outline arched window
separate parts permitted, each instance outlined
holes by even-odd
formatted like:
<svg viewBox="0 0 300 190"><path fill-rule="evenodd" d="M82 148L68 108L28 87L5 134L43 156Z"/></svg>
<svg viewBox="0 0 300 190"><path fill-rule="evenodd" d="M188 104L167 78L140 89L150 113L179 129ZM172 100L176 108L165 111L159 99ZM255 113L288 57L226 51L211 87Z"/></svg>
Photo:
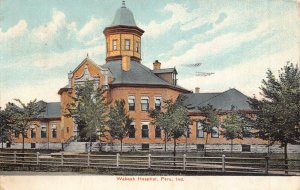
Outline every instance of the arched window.
<svg viewBox="0 0 300 190"><path fill-rule="evenodd" d="M31 126L30 127L30 137L32 138L36 138L36 129L34 125L33 125Z"/></svg>
<svg viewBox="0 0 300 190"><path fill-rule="evenodd" d="M133 123L131 123L129 130L129 136L128 134L129 138L135 138L135 126L134 128L135 124Z"/></svg>
<svg viewBox="0 0 300 190"><path fill-rule="evenodd" d="M128 99L129 111L134 111L135 109L135 97L133 96L129 96Z"/></svg>
<svg viewBox="0 0 300 190"><path fill-rule="evenodd" d="M57 138L57 129L56 124L52 124L51 128L52 134L52 138Z"/></svg>
<svg viewBox="0 0 300 190"><path fill-rule="evenodd" d="M142 124L142 138L149 138L149 129L147 124Z"/></svg>
<svg viewBox="0 0 300 190"><path fill-rule="evenodd" d="M161 110L162 100L162 98L158 96L156 97L155 98L155 109L159 111Z"/></svg>
<svg viewBox="0 0 300 190"><path fill-rule="evenodd" d="M190 138L190 129L189 125L186 129L186 133L185 131L186 135L185 133L186 137L186 138Z"/></svg>
<svg viewBox="0 0 300 190"><path fill-rule="evenodd" d="M213 128L212 126L211 137L214 138L218 138L219 136L219 131L218 127L214 126Z"/></svg>
<svg viewBox="0 0 300 190"><path fill-rule="evenodd" d="M204 138L204 135L203 126L201 122L197 122L196 125L197 125L197 129L196 134L197 138Z"/></svg>
<svg viewBox="0 0 300 190"><path fill-rule="evenodd" d="M46 138L47 136L47 128L45 124L41 124L41 138Z"/></svg>
<svg viewBox="0 0 300 190"><path fill-rule="evenodd" d="M160 126L156 126L155 129L155 138L161 138L161 127Z"/></svg>
<svg viewBox="0 0 300 190"><path fill-rule="evenodd" d="M148 111L149 107L149 98L146 96L142 96L141 99L141 111Z"/></svg>

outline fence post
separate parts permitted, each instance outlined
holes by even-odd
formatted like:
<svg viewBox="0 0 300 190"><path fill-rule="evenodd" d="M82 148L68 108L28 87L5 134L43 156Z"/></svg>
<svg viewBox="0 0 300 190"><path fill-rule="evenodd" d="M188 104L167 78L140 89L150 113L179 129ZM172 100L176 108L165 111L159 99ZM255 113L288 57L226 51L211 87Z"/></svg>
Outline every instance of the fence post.
<svg viewBox="0 0 300 190"><path fill-rule="evenodd" d="M186 170L186 154L184 154L183 157L183 169Z"/></svg>
<svg viewBox="0 0 300 190"><path fill-rule="evenodd" d="M151 167L151 154L148 154L148 169L152 168Z"/></svg>
<svg viewBox="0 0 300 190"><path fill-rule="evenodd" d="M16 164L17 159L17 155L15 150L14 152L14 163Z"/></svg>
<svg viewBox="0 0 300 190"><path fill-rule="evenodd" d="M39 154L41 153L37 152L36 155L37 166L38 164L39 166Z"/></svg>
<svg viewBox="0 0 300 190"><path fill-rule="evenodd" d="M118 169L119 167L119 159L120 155L121 154L117 153L116 158L116 165Z"/></svg>
<svg viewBox="0 0 300 190"><path fill-rule="evenodd" d="M61 166L65 165L64 164L64 156L63 158L64 153L62 151L61 153Z"/></svg>
<svg viewBox="0 0 300 190"><path fill-rule="evenodd" d="M222 155L222 171L224 174L225 170L225 155Z"/></svg>
<svg viewBox="0 0 300 190"><path fill-rule="evenodd" d="M268 175L269 165L269 156L266 156L265 159L265 174Z"/></svg>
<svg viewBox="0 0 300 190"><path fill-rule="evenodd" d="M88 168L90 165L90 152L88 152L88 158L87 156L88 160L87 159Z"/></svg>

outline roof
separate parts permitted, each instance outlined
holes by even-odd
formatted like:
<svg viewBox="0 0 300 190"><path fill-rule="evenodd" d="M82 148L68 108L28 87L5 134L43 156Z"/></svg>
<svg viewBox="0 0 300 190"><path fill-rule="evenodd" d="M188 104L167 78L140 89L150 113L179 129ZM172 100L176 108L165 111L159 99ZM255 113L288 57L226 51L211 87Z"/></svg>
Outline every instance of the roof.
<svg viewBox="0 0 300 190"><path fill-rule="evenodd" d="M199 108L207 105L211 105L216 109L220 111L230 111L233 107L237 109L238 110L252 110L249 104L248 103L248 97L239 91L233 88L221 93L201 93L187 94L183 94L179 97L183 102L183 104L187 106L190 112L200 112Z"/></svg>
<svg viewBox="0 0 300 190"><path fill-rule="evenodd" d="M175 68L164 68L166 69L162 69L152 70L153 73L158 74L167 73L171 73L175 72L177 75L177 72Z"/></svg>
<svg viewBox="0 0 300 190"><path fill-rule="evenodd" d="M114 78L112 82L113 85L120 84L142 85L158 85L167 86L179 89L179 90L189 92L189 91L179 86L176 86L169 83L163 80L154 74L150 69L139 62L135 60L131 60L131 69L128 71L123 71L121 67L121 60L112 60L101 66L108 68L112 74Z"/></svg>
<svg viewBox="0 0 300 190"><path fill-rule="evenodd" d="M125 4L124 0L123 3L122 7L117 10L113 21L111 25L112 26L117 26L121 25L126 26L136 26L136 25L133 14L125 5Z"/></svg>
<svg viewBox="0 0 300 190"><path fill-rule="evenodd" d="M61 103L59 102L50 102L48 103L41 100L42 101L38 101L37 103L42 109L43 107L43 112L37 117L39 118L43 118L47 119L56 118L60 118L61 116Z"/></svg>

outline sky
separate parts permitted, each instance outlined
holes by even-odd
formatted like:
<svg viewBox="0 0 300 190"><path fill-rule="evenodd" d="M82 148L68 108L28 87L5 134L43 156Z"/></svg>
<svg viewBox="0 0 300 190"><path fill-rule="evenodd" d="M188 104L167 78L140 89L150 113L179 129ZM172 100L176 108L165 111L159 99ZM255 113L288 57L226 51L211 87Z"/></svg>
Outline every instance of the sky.
<svg viewBox="0 0 300 190"><path fill-rule="evenodd" d="M162 64L162 68L176 67L178 74L178 84L192 91L196 87L200 87L200 92L221 92L234 87L248 96L255 94L259 97L261 82L266 76L267 69L271 69L275 74L288 62L297 64L299 60L299 14L296 0L253 0L249 1L231 0L224 1L188 0L181 1L177 0L160 1L156 0L126 0L126 6L133 12L137 25L145 31L142 37L142 63L152 69L152 63L158 59ZM61 101L57 91L68 83L67 73L75 68L85 58L88 52L90 58L99 65L105 64L105 39L103 33L104 28L112 23L116 11L122 4L122 0L91 0L87 1L71 0L13 0L0 0L0 106L4 106L8 102L18 98L25 102L35 99L47 101ZM208 76L196 76L196 72L207 72L215 74ZM200 67L191 67L187 65L201 63Z"/></svg>

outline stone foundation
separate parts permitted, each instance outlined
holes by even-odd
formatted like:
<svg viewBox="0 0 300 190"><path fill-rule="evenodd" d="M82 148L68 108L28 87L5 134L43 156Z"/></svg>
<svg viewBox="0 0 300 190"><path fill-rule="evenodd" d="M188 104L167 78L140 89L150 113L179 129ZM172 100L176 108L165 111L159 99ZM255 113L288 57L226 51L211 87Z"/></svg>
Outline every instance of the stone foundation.
<svg viewBox="0 0 300 190"><path fill-rule="evenodd" d="M176 143L176 151L181 152L191 152L204 151L204 149L208 152L231 152L231 144L206 144L208 145L200 144L195 144L187 143L189 144L181 143ZM284 149L278 145L273 145L268 148L268 146L264 144L259 144L245 145L249 149L243 149L241 144L233 144L232 148L233 152L241 152L264 153L283 153ZM164 152L165 148L165 144L155 143L157 144L128 144L124 143L122 147L124 153L125 152L149 151L154 152ZM92 151L97 152L101 151L108 152L119 152L121 149L121 143L110 143L101 145L97 142L92 142ZM90 146L88 142L71 142L70 144L64 147L64 151L69 152L86 152ZM35 143L35 148L32 148L31 143L25 143L25 149L43 149L62 150L62 143ZM288 144L288 153L300 153L300 145L294 145ZM14 143L9 147L12 149L22 149L22 143ZM168 142L166 147L168 152L172 152L174 148L174 143ZM7 144L5 142L2 147L7 148Z"/></svg>

